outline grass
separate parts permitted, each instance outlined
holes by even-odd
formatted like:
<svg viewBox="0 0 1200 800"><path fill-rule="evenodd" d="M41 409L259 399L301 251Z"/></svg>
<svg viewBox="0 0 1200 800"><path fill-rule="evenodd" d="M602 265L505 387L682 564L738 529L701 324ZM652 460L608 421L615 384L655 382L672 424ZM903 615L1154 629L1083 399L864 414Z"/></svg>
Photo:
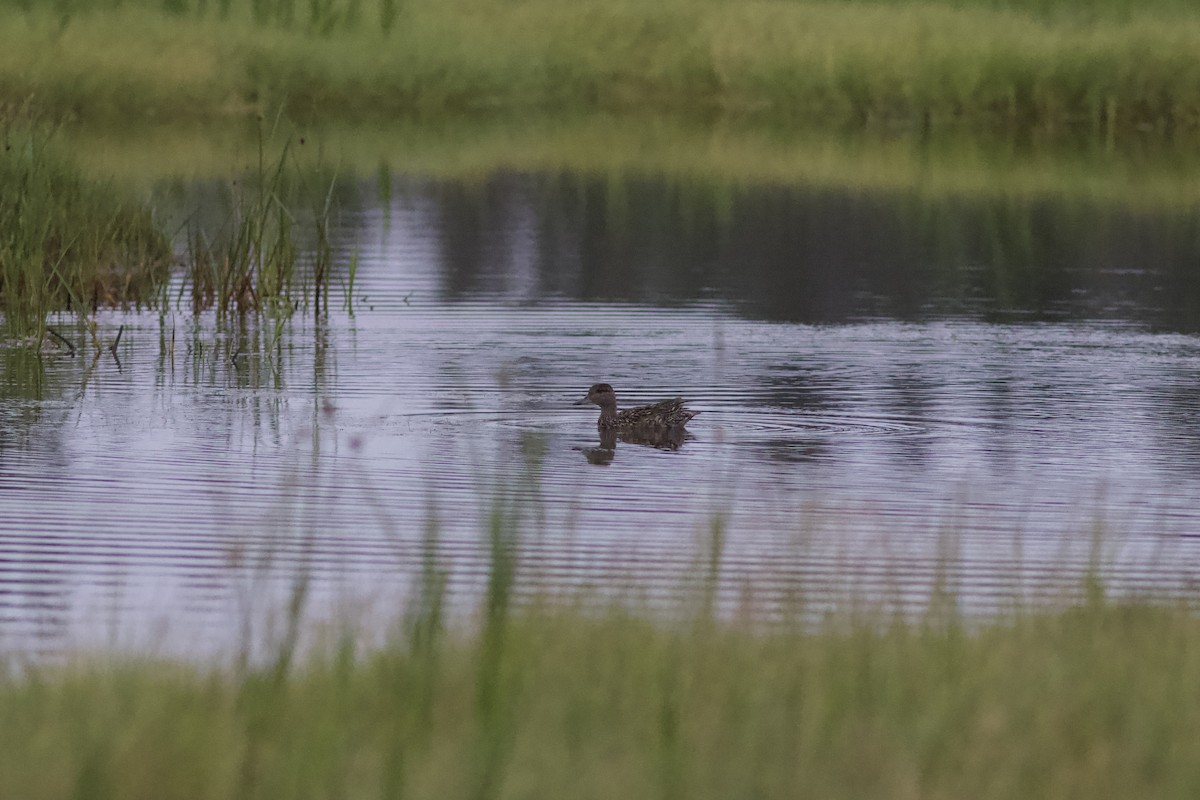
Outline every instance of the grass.
<svg viewBox="0 0 1200 800"><path fill-rule="evenodd" d="M935 126L949 122L1020 128L1080 125L1104 132L1195 127L1200 120L1200 12L1177 0L1049 3L1045 0L952 0L912 2L673 0L650 4L629 0L453 0L312 0L306 4L236 0L208 2L72 2L49 4L29 0L0 22L0 98L84 119L200 119L285 104L293 116L321 119L378 119L406 115L427 118L493 110L674 110L697 114L755 115L777 120L818 119L826 124Z"/></svg>
<svg viewBox="0 0 1200 800"><path fill-rule="evenodd" d="M7 797L231 798L530 797L900 797L1061 798L1194 797L1200 782L1192 746L1200 734L1200 620L1184 607L1097 603L1062 612L1027 612L968 630L958 621L871 619L769 630L707 621L667 627L624 612L543 606L485 619L482 629L360 654L347 643L301 661L291 672L222 670L175 663L84 661L1 679L0 794Z"/></svg>
<svg viewBox="0 0 1200 800"><path fill-rule="evenodd" d="M136 303L149 296L165 276L170 259L169 240L159 231L148 208L133 197L116 191L110 185L85 178L76 163L67 157L51 134L22 125L0 128L3 146L0 156L0 302L8 331L21 337L41 331L49 312L69 307L85 315L98 307Z"/></svg>
<svg viewBox="0 0 1200 800"><path fill-rule="evenodd" d="M775 616L763 617L744 602L731 618L714 612L711 598L724 535L718 516L684 580L695 592L653 609L599 601L585 589L538 595L521 582L517 532L537 511L536 501L518 491L498 502L484 527L490 566L474 622L450 624L445 615L446 570L432 517L422 541L422 562L411 605L383 647L365 649L334 629L325 646L297 647L308 584L300 577L287 603L285 633L263 658L238 657L228 666L124 657L80 656L68 663L0 672L0 797L205 799L236 798L723 798L1063 798L1194 797L1200 785L1193 744L1200 735L1200 619L1190 598L1113 600L1104 595L1099 539L1072 606L1015 605L991 618L965 618L943 584L933 586L925 613L899 613L862 598L817 619L801 593Z"/></svg>
<svg viewBox="0 0 1200 800"><path fill-rule="evenodd" d="M173 239L145 200L106 181L87 176L54 131L45 126L0 119L4 147L0 154L0 302L8 335L39 340L50 312L73 311L84 320L100 307L145 306L169 307L173 299L166 293ZM318 316L326 312L333 268L328 226L333 204L333 178L317 200L310 180L316 173L289 159L291 143L271 147L273 160L268 157L266 136L259 134L257 172L234 179L225 188L231 205L225 221L203 225L197 222L199 209L185 210L184 286L196 314L214 308L219 315L265 313L281 318L310 303Z"/></svg>
<svg viewBox="0 0 1200 800"><path fill-rule="evenodd" d="M326 313L333 265L328 230L333 201L333 179L307 219L311 222L311 240L301 240L298 229L303 223L297 213L298 200L313 193L306 180L308 173L290 159L292 142L284 143L273 160L268 161L266 136L259 131L256 171L230 188L231 210L226 222L213 231L200 224L189 224L186 239L186 281L193 311L199 312L214 308L219 315L268 312L274 316L287 315L310 300L317 315Z"/></svg>

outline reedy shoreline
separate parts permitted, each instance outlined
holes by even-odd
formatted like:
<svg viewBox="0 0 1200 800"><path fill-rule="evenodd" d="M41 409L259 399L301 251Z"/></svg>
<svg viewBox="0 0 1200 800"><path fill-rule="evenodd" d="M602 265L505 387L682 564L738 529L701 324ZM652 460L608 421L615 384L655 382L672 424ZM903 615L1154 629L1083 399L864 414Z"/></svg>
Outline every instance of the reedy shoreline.
<svg viewBox="0 0 1200 800"><path fill-rule="evenodd" d="M0 102L30 102L46 113L86 120L198 120L279 107L299 120L366 120L449 117L477 111L673 111L712 115L749 115L771 120L857 126L900 125L921 129L952 123L1026 130L1081 125L1111 136L1139 130L1194 130L1200 122L1200 14L1170 0L1139 5L1122 2L1047 6L1033 2L763 2L592 0L569 4L556 0L406 0L348 0L344 2L175 4L176 14L143 3L80 2L64 6L31 6L0 23Z"/></svg>

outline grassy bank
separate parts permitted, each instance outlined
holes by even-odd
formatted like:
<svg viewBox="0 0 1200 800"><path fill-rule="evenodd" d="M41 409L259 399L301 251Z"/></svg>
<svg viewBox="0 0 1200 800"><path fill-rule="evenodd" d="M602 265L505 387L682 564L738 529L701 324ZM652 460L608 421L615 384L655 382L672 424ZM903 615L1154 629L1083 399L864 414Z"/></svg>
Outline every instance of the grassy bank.
<svg viewBox="0 0 1200 800"><path fill-rule="evenodd" d="M0 23L0 97L87 119L193 119L285 104L295 116L332 119L454 115L477 109L672 109L695 113L730 113L859 125L894 121L922 127L957 120L1021 128L1080 124L1108 132L1194 127L1200 118L1200 14L1179 2L1046 3L1039 0L944 0L940 2L738 2L718 0L675 0L650 4L629 0L518 0L331 0L307 3L218 2L114 3L19 3Z"/></svg>
<svg viewBox="0 0 1200 800"><path fill-rule="evenodd" d="M623 613L535 610L485 621L479 634L439 637L432 627L383 652L355 655L349 645L287 669L244 673L174 664L89 661L0 680L0 796L30 798L88 797L155 798L608 797L1191 798L1200 790L1200 769L1192 753L1200 731L1200 622L1185 608L1096 604L1060 613L1028 613L968 630L954 620L902 622L863 618L810 630L775 628L769 631L702 622L664 629Z"/></svg>

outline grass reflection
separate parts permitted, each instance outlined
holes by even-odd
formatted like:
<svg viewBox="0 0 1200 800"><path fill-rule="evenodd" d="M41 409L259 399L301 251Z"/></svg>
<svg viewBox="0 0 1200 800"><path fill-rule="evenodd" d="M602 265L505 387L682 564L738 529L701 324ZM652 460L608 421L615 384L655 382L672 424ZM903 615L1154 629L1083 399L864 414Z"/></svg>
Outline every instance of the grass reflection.
<svg viewBox="0 0 1200 800"><path fill-rule="evenodd" d="M1200 159L1191 144L1151 138L1130 140L1113 146L1079 131L1038 136L951 130L940 133L824 131L747 119L702 120L666 115L627 117L598 114L516 116L499 114L452 121L341 126L328 124L303 127L312 146L295 149L294 157L310 167L335 158L346 176L375 176L383 202L395 196L409 176L478 182L497 172L572 173L602 176L653 176L731 190L753 185L790 185L871 193L906 192L929 200L960 198L1044 199L1106 203L1144 210L1194 206ZM93 126L64 132L85 171L114 177L142 191L163 191L164 182L181 178L200 182L228 174L231 167L255 170L258 131L256 125L231 124L211 127L143 126L137 131Z"/></svg>

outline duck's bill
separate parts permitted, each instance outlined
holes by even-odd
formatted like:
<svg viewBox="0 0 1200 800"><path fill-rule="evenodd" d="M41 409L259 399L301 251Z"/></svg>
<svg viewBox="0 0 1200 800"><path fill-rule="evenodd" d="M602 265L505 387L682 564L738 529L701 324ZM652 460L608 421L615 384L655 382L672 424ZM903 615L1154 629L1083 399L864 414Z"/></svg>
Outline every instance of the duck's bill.
<svg viewBox="0 0 1200 800"><path fill-rule="evenodd" d="M587 405L590 401L589 397L585 395L584 397L574 402L573 405Z"/></svg>

